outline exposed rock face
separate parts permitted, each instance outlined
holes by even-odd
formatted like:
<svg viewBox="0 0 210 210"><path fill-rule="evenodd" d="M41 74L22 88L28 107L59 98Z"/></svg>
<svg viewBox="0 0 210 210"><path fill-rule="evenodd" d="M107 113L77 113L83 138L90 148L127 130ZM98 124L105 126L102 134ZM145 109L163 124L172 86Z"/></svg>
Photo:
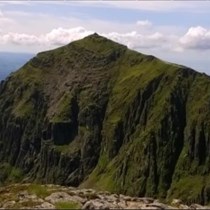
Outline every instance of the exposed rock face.
<svg viewBox="0 0 210 210"><path fill-rule="evenodd" d="M128 49L125 47L95 34L52 51L40 53L23 66L20 70L9 76L0 86L0 182L21 181L37 181L43 183L51 183L75 186L81 185L129 195L142 196L153 196L163 198L181 198L185 201L205 204L210 201L210 135L210 110L210 78L185 67L166 63L152 56L147 56Z"/></svg>

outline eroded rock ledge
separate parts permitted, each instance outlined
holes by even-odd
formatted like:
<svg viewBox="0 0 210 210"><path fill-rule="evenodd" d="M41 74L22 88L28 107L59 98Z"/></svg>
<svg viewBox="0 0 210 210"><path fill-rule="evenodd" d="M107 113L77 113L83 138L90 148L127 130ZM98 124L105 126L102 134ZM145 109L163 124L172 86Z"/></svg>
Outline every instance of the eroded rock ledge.
<svg viewBox="0 0 210 210"><path fill-rule="evenodd" d="M185 205L181 200L177 199L173 199L169 204L163 203L158 200L152 198L146 197L133 197L127 196L120 194L112 194L106 191L98 191L91 189L81 189L48 184L49 185L27 184L14 184L6 186L0 188L0 209L6 209L11 208L20 209L108 209L173 209L210 209L210 207L206 206L202 206L198 204Z"/></svg>

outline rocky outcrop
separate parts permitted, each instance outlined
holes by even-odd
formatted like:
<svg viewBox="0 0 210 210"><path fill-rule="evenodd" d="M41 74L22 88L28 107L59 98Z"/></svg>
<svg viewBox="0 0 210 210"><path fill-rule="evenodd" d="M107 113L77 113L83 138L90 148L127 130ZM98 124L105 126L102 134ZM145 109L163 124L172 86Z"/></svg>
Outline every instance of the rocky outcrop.
<svg viewBox="0 0 210 210"><path fill-rule="evenodd" d="M6 209L10 208L21 209L108 209L173 209L208 209L208 206L204 206L197 204L185 205L181 200L177 199L172 200L170 204L162 203L156 199L148 197L133 197L127 196L120 194L112 194L108 192L104 191L96 191L92 189L84 189L72 188L55 185L46 185L24 184L20 185L15 184L0 188L0 209Z"/></svg>

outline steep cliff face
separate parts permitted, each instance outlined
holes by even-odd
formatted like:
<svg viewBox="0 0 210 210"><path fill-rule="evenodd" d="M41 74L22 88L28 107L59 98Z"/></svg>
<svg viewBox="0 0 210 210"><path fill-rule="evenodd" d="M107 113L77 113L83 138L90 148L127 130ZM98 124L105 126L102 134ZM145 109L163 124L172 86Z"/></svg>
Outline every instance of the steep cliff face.
<svg viewBox="0 0 210 210"><path fill-rule="evenodd" d="M147 56L128 49L124 46L111 41L103 37L94 34L85 38L55 50L40 53L23 66L20 70L10 75L0 86L0 182L19 181L34 181L76 186L89 186L101 189L106 189L131 195L140 195L155 196L163 198L182 197L185 201L193 202L208 203L210 199L210 184L209 180L210 170L210 110L210 78L185 67L166 63L152 56Z"/></svg>

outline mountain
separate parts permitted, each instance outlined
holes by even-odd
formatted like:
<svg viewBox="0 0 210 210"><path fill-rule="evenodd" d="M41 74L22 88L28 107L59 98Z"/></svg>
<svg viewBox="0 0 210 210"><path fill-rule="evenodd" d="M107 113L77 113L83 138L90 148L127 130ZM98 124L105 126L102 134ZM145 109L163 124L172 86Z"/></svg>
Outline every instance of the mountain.
<svg viewBox="0 0 210 210"><path fill-rule="evenodd" d="M98 35L94 34L83 39L53 50L38 54L17 71L11 74L0 86L0 179L2 183L17 182L35 182L87 187L135 196L151 196L163 199L181 198L186 202L196 202L207 205L210 199L210 77L183 66L168 63L150 55L144 55Z"/></svg>
<svg viewBox="0 0 210 210"><path fill-rule="evenodd" d="M34 56L33 54L25 53L16 53L4 52L0 52L0 80L5 79L11 72L16 70L20 68L23 65L30 59Z"/></svg>

